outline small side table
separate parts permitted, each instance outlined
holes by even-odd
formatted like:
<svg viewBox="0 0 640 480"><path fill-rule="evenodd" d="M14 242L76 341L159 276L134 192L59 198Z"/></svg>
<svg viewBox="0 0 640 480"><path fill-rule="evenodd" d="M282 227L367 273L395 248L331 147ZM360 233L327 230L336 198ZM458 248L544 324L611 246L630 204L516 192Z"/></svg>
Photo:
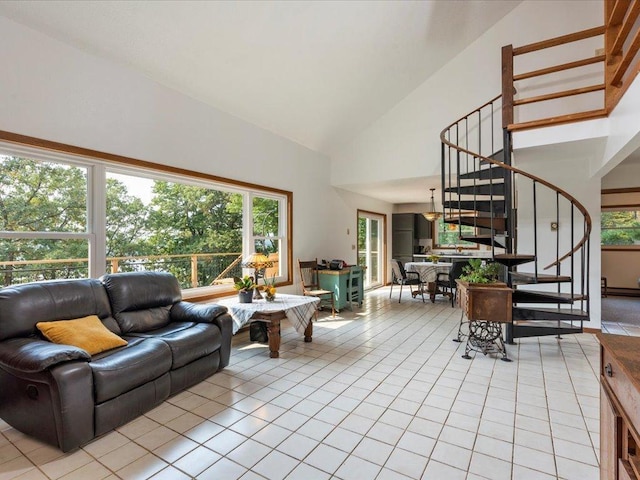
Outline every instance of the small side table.
<svg viewBox="0 0 640 480"><path fill-rule="evenodd" d="M304 334L304 342L311 342L313 330L312 318L317 310L320 299L315 297L283 294L278 293L274 302L268 302L264 299L246 303L239 303L236 297L221 299L218 303L227 306L233 321L233 335L242 327L254 321L258 321L266 323L271 358L279 358L279 351L281 340L281 320L286 318L299 333Z"/></svg>

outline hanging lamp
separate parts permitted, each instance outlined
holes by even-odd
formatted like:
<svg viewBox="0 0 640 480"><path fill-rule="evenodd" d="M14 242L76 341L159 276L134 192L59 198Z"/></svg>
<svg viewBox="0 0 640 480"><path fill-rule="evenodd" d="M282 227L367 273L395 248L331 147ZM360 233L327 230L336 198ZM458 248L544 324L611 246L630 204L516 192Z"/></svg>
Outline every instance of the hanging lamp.
<svg viewBox="0 0 640 480"><path fill-rule="evenodd" d="M430 202L428 207L428 211L423 213L424 218L430 221L437 221L442 215L442 213L436 209L434 198L434 194L435 188L431 188L431 197Z"/></svg>

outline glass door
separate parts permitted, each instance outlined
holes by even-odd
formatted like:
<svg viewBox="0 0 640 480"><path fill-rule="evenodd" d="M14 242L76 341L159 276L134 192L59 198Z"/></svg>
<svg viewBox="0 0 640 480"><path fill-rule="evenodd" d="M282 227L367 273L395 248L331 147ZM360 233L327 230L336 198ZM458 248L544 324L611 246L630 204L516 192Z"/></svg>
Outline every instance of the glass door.
<svg viewBox="0 0 640 480"><path fill-rule="evenodd" d="M384 236L386 216L381 214L358 210L358 265L365 267L363 288L368 289L382 285L384 276Z"/></svg>

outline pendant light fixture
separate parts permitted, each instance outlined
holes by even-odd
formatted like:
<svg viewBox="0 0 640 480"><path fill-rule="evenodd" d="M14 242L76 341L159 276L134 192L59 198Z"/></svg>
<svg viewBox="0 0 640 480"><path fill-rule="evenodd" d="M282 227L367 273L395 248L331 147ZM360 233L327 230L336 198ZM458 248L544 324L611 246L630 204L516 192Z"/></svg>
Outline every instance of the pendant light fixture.
<svg viewBox="0 0 640 480"><path fill-rule="evenodd" d="M430 202L428 207L428 211L422 214L427 221L437 221L443 214L437 210L435 204L434 198L434 194L435 188L431 188L431 197Z"/></svg>

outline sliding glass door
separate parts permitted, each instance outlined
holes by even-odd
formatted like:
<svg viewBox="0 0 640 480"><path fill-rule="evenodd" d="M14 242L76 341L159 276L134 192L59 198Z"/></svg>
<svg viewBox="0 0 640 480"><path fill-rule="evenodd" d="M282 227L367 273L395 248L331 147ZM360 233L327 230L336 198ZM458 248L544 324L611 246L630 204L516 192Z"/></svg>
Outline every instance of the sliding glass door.
<svg viewBox="0 0 640 480"><path fill-rule="evenodd" d="M358 210L358 265L366 267L364 275L364 288L367 289L383 285L384 271L384 237L386 217L385 215Z"/></svg>

